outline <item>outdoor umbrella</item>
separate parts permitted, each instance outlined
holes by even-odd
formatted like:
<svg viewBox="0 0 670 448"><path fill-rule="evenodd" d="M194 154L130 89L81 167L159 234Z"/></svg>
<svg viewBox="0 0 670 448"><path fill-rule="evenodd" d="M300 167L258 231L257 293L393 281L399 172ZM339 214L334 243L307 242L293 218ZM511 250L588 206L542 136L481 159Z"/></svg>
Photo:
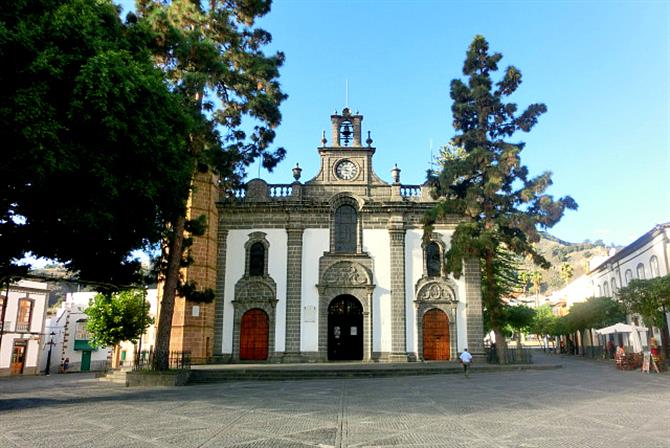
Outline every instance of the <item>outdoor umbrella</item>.
<svg viewBox="0 0 670 448"><path fill-rule="evenodd" d="M613 325L595 330L597 334L603 335L612 334L623 333L628 335L628 339L634 353L639 353L643 351L641 340L639 333L641 331L646 332L648 328L626 324L618 323Z"/></svg>

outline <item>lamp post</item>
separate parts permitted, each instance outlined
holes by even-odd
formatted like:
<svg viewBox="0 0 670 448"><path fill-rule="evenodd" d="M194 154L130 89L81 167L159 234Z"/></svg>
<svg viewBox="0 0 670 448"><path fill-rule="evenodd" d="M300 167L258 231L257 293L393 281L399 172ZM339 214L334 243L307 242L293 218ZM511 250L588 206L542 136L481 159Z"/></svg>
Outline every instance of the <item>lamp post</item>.
<svg viewBox="0 0 670 448"><path fill-rule="evenodd" d="M48 343L49 347L46 364L45 375L50 375L50 365L51 361L52 349L55 344L54 340L53 342L53 337L55 336L55 332L52 331L50 334L50 339Z"/></svg>

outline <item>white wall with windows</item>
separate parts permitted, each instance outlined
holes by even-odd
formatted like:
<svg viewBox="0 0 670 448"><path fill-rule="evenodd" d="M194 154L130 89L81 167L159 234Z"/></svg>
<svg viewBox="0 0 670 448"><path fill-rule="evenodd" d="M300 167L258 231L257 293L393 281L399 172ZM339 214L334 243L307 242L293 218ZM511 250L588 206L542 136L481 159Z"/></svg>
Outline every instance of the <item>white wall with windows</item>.
<svg viewBox="0 0 670 448"><path fill-rule="evenodd" d="M25 280L21 280L0 291L0 323L2 327L2 339L0 345L0 375L38 374L41 354L40 345L43 337L48 291L46 283Z"/></svg>

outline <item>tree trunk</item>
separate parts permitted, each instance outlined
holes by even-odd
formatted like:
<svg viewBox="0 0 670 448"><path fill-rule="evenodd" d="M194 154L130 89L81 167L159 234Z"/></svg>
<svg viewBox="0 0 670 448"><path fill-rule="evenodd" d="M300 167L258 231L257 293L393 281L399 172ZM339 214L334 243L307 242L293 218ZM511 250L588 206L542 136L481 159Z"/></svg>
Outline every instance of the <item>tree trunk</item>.
<svg viewBox="0 0 670 448"><path fill-rule="evenodd" d="M665 307L663 307L663 324L660 329L661 335L661 342L663 346L666 360L670 358L670 337L668 325L668 320Z"/></svg>
<svg viewBox="0 0 670 448"><path fill-rule="evenodd" d="M494 252L486 252L484 255L484 267L483 280L486 284L484 302L488 310L490 318L490 325L495 334L497 355L499 364L507 364L507 349L506 340L500 322L498 313L500 304L496 295L496 283L494 269Z"/></svg>
<svg viewBox="0 0 670 448"><path fill-rule="evenodd" d="M171 333L176 291L179 279L181 265L185 223L186 219L183 213L176 218L172 239L167 256L168 262L166 270L157 331L153 367L157 370L167 370L169 367L169 353Z"/></svg>
<svg viewBox="0 0 670 448"><path fill-rule="evenodd" d="M501 328L497 327L493 329L495 335L497 355L499 364L507 364L508 360L507 353L507 348L505 336Z"/></svg>

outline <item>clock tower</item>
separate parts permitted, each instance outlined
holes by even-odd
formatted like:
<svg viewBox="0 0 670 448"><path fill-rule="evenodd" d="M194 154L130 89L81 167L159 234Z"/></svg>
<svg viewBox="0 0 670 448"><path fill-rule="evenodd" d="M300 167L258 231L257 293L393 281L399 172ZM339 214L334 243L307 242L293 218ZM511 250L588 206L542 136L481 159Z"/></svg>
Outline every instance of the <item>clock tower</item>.
<svg viewBox="0 0 670 448"><path fill-rule="evenodd" d="M353 115L348 108L344 108L341 114L336 113L331 116L331 142L328 142L325 130L322 135L321 144L318 150L321 158L321 165L319 173L308 183L314 185L327 185L333 187L351 187L357 190L366 190L373 185L388 185L373 173L372 164L372 157L375 152L369 130L365 142L362 141L362 126L363 116L357 113Z"/></svg>

